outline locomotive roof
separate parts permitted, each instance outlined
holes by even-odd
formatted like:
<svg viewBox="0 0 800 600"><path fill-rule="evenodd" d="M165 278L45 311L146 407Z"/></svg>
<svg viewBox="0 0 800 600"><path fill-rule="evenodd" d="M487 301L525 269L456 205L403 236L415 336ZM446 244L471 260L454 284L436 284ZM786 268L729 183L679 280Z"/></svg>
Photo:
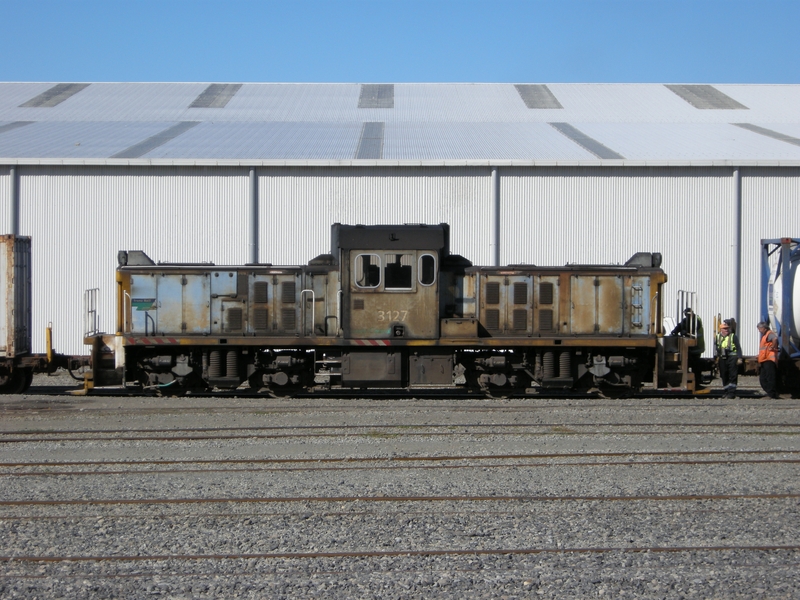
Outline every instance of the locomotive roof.
<svg viewBox="0 0 800 600"><path fill-rule="evenodd" d="M418 224L392 225L347 225L336 223L331 227L332 256L338 256L340 249L364 249L431 250L437 250L445 257L449 251L449 225L445 224L432 225Z"/></svg>
<svg viewBox="0 0 800 600"><path fill-rule="evenodd" d="M328 166L365 165L632 165L662 166L753 165L800 166L800 85L684 84L503 84L408 83L390 84L254 83L104 83L0 82L0 157L2 164Z"/></svg>

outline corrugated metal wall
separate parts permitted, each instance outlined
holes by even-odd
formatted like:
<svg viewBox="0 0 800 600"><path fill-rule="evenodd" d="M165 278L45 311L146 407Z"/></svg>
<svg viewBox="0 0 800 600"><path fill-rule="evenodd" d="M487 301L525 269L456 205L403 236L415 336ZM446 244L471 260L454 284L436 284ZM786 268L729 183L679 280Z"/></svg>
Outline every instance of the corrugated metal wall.
<svg viewBox="0 0 800 600"><path fill-rule="evenodd" d="M260 260L277 264L293 264L307 261L318 254L330 252L330 224L337 222L348 224L437 223L445 222L451 225L451 252L465 254L476 263L488 261L489 168L311 168L259 169L260 225Z"/></svg>
<svg viewBox="0 0 800 600"><path fill-rule="evenodd" d="M44 326L53 321L57 351L83 354L83 290L100 287L102 329L113 330L113 292L117 250L143 249L155 260L238 264L248 261L248 168L184 167L45 167L19 166L21 204L20 234L33 236L34 352L44 351ZM500 168L500 262L557 265L568 263L623 263L636 251L661 251L670 280L665 293L669 315L674 312L674 296L679 289L695 290L710 339L712 315L731 316L735 308L736 252L736 203L732 168L642 168L506 167ZM294 265L329 251L330 223L450 223L452 250L481 265L490 262L490 167L371 167L265 168L258 168L260 261ZM754 325L758 318L759 240L764 237L800 236L800 169L766 169L742 168L742 340L746 354L757 352ZM7 167L0 167L0 228L9 231L10 189Z"/></svg>
<svg viewBox="0 0 800 600"><path fill-rule="evenodd" d="M247 217L247 171L243 169L41 167L20 167L20 234L32 236L33 276L33 317L34 351L42 352L44 348L44 327L51 321L54 327L54 345L58 351L73 354L86 353L83 343L83 291L98 286L101 290L99 308L102 330L114 331L113 299L117 251L123 249L142 249L156 261L211 261L221 264L246 262L246 244L240 243Z"/></svg>
<svg viewBox="0 0 800 600"><path fill-rule="evenodd" d="M758 333L755 327L760 313L759 296L761 273L761 239L772 239L784 237L800 237L800 169L790 168L742 169L742 243L741 247L742 265L742 323L738 333L746 354L756 354L758 349Z"/></svg>
<svg viewBox="0 0 800 600"><path fill-rule="evenodd" d="M699 314L710 330L713 314L720 312L728 316L734 312L735 256L731 250L735 246L736 226L732 170L720 168L552 168L501 169L501 263L528 262L541 265L563 265L569 263L625 263L636 251L661 252L669 279L664 291L667 315L674 315L676 293L680 290L698 291Z"/></svg>

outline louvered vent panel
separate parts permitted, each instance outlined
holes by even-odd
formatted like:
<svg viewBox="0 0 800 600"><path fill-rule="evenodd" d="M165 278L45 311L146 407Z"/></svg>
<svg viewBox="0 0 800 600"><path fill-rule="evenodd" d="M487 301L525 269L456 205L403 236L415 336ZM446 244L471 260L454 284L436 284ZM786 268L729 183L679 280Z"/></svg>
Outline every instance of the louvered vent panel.
<svg viewBox="0 0 800 600"><path fill-rule="evenodd" d="M356 310L363 310L364 308L364 299L354 299L353 304L353 309Z"/></svg>
<svg viewBox="0 0 800 600"><path fill-rule="evenodd" d="M554 288L553 283L550 282L540 283L539 292L539 303L547 305L553 304L554 292Z"/></svg>
<svg viewBox="0 0 800 600"><path fill-rule="evenodd" d="M294 331L296 328L296 314L293 308L285 308L281 310L281 313L283 328L286 331Z"/></svg>
<svg viewBox="0 0 800 600"><path fill-rule="evenodd" d="M237 273L237 297L244 298L248 296L248 275L243 273Z"/></svg>
<svg viewBox="0 0 800 600"><path fill-rule="evenodd" d="M241 308L230 308L226 311L227 317L227 331L241 331L243 327L243 312Z"/></svg>
<svg viewBox="0 0 800 600"><path fill-rule="evenodd" d="M259 281L254 283L254 296L253 301L257 303L264 303L268 302L268 283L265 281Z"/></svg>
<svg viewBox="0 0 800 600"><path fill-rule="evenodd" d="M527 283L522 282L518 282L514 284L514 304L526 304L528 297L528 287Z"/></svg>
<svg viewBox="0 0 800 600"><path fill-rule="evenodd" d="M550 309L541 309L539 312L539 331L553 331L553 311Z"/></svg>
<svg viewBox="0 0 800 600"><path fill-rule="evenodd" d="M296 286L295 282L283 282L281 285L281 295L283 303L294 303L296 298Z"/></svg>
<svg viewBox="0 0 800 600"><path fill-rule="evenodd" d="M486 328L490 330L499 330L500 326L500 311L497 309L490 309L486 311Z"/></svg>
<svg viewBox="0 0 800 600"><path fill-rule="evenodd" d="M499 304L500 300L500 286L499 282L488 282L486 285L486 304Z"/></svg>
<svg viewBox="0 0 800 600"><path fill-rule="evenodd" d="M528 314L527 310L521 309L515 309L513 312L513 329L516 331L523 331L527 330L528 326Z"/></svg>
<svg viewBox="0 0 800 600"><path fill-rule="evenodd" d="M264 331L268 329L268 310L265 308L256 308L253 312L253 328L258 331Z"/></svg>

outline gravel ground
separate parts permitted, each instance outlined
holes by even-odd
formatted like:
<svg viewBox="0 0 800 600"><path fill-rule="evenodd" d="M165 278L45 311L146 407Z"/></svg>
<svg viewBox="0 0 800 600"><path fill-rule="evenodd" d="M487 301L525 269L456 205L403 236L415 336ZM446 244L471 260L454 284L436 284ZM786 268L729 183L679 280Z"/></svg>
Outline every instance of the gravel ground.
<svg viewBox="0 0 800 600"><path fill-rule="evenodd" d="M0 398L0 597L7 598L422 598L621 598L800 598L800 443L800 408L795 400L754 398L755 381L745 379L746 398L611 400L540 399L518 400L278 400L267 398L172 398L42 395L73 384L63 376L38 378L27 395ZM128 464L88 464L117 460Z"/></svg>

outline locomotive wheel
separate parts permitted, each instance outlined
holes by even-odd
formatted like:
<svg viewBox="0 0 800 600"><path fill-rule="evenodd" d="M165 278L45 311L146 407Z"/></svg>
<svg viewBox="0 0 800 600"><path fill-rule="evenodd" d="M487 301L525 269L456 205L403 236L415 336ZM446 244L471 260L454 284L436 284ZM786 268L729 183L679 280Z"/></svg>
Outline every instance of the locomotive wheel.
<svg viewBox="0 0 800 600"><path fill-rule="evenodd" d="M30 387L32 383L34 374L32 370L28 370L26 371L25 380L25 385L23 391L23 392L27 391Z"/></svg>
<svg viewBox="0 0 800 600"><path fill-rule="evenodd" d="M306 389L303 385L293 384L295 385L277 386L267 386L266 388L270 396L274 398L290 398L306 390Z"/></svg>
<svg viewBox="0 0 800 600"><path fill-rule="evenodd" d="M248 384L251 389L257 391L263 388L264 386L263 380L263 376L260 372L256 372L248 378Z"/></svg>
<svg viewBox="0 0 800 600"><path fill-rule="evenodd" d="M203 393L209 391L209 386L202 378L193 376L187 377L178 377L173 383L157 387L157 395L163 397L172 397L181 396L193 393Z"/></svg>
<svg viewBox="0 0 800 600"><path fill-rule="evenodd" d="M5 378L5 382L0 385L0 394L19 394L25 392L31 385L33 378L33 372L29 369L16 369Z"/></svg>

